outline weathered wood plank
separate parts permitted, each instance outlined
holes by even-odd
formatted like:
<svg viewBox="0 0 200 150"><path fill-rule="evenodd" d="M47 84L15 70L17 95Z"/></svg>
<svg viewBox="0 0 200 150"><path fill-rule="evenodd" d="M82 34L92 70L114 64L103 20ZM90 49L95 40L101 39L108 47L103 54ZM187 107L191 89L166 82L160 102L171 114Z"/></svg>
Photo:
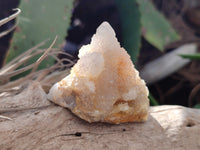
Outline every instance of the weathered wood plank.
<svg viewBox="0 0 200 150"><path fill-rule="evenodd" d="M24 109L16 111L8 111L0 114L0 115L12 118L12 120L0 118L0 150L25 150L34 149L51 150L60 149L69 150L73 149L84 150L102 149L111 150L127 150L131 149L138 150L147 150L151 149L156 150L167 150L171 149L176 150L188 149L196 150L200 149L200 110L187 108L179 106L162 106L152 107L150 110L150 115L147 122L143 123L129 123L117 125L114 125L102 123L88 123L76 117L68 110L52 104L48 105L38 105L43 107L38 108L30 107L30 109ZM39 102L43 100L39 99L24 97L22 100L26 101L27 99ZM38 89L40 87L38 83ZM28 105L25 106L29 108Z"/></svg>

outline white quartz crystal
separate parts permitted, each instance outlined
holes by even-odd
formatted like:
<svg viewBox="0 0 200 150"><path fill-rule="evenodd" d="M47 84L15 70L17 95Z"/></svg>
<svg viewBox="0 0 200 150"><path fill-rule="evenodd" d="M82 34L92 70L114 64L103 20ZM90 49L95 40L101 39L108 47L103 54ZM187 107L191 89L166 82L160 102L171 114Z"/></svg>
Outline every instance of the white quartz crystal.
<svg viewBox="0 0 200 150"><path fill-rule="evenodd" d="M79 59L72 69L70 74L52 87L48 95L48 97L51 101L68 108L75 114L81 118L89 122L107 122L111 123L136 122L146 121L148 114L148 109L149 105L148 94L148 90L143 80L139 77L139 73L134 67L130 58L126 51L121 47L115 36L115 33L111 26L107 22L103 22L98 28L96 34L92 37L91 44L82 47L79 52Z"/></svg>

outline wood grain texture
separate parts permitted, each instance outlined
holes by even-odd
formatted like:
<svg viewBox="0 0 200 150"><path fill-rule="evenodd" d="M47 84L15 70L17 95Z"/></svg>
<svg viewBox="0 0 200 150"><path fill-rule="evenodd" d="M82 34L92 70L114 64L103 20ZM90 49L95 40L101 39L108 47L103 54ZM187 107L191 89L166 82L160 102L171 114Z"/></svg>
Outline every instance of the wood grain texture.
<svg viewBox="0 0 200 150"><path fill-rule="evenodd" d="M97 150L101 149L110 150L127 150L131 149L138 150L147 150L151 149L156 150L167 150L171 149L176 150L188 149L196 150L200 149L200 110L187 108L179 106L158 106L150 108L150 115L147 122L143 123L129 123L117 125L114 125L102 123L88 123L76 117L68 110L52 104L49 104L39 108L31 107L28 109L24 109L16 111L8 111L0 114L1 115L12 118L12 120L0 119L0 149L3 150L46 150L70 150L74 149L81 150ZM33 97L28 100L36 101L35 103L42 101L41 100ZM28 97L24 97L22 100L26 101ZM37 84L39 89L39 84Z"/></svg>
<svg viewBox="0 0 200 150"><path fill-rule="evenodd" d="M51 104L50 102L46 100L46 94L43 90L39 83L40 82L27 81L17 87L17 90L11 90L11 92L5 92L1 94L0 99L0 113L8 112L13 111L23 110L28 109L38 108L48 106Z"/></svg>

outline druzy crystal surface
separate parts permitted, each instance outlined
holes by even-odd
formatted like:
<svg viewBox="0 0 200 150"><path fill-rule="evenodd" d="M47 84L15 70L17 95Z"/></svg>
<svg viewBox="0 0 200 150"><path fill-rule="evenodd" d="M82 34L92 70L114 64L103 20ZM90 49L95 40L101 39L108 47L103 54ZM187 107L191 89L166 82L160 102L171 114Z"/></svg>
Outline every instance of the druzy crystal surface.
<svg viewBox="0 0 200 150"><path fill-rule="evenodd" d="M115 33L111 26L107 22L103 22L97 29L96 34L93 35L91 43L82 47L79 52L79 60L78 61L71 70L70 74L57 83L52 86L48 95L48 99L61 106L68 108L75 114L81 118L89 122L105 122L117 124L127 122L142 122L147 120L149 104L148 95L148 90L143 80L139 77L139 73L134 67L130 58L125 49L121 47L115 36Z"/></svg>

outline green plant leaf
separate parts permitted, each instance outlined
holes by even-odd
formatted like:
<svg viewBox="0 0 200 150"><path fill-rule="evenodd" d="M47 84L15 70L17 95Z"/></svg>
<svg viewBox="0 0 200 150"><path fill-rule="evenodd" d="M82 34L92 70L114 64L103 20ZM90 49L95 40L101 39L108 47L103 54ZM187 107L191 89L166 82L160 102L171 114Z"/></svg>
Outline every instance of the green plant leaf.
<svg viewBox="0 0 200 150"><path fill-rule="evenodd" d="M54 47L58 47L63 41L67 33L66 34L67 29L69 26L73 3L73 0L61 0L57 1L53 0L21 0L19 7L22 11L20 16L19 16L17 20L19 23L18 27L13 36L9 51L8 52L6 59L6 63L10 61L17 56L22 53L40 43L45 40L49 39L46 43L42 48L48 48L55 37L57 34L58 38ZM54 59L49 57L45 60L46 61L41 63L40 68L45 68L53 64L54 63ZM37 56L29 62L29 64L34 62L36 59L40 57L41 56Z"/></svg>
<svg viewBox="0 0 200 150"><path fill-rule="evenodd" d="M198 54L182 54L180 55L183 59L184 58L195 60L200 60L200 53L196 53Z"/></svg>
<svg viewBox="0 0 200 150"><path fill-rule="evenodd" d="M136 63L139 52L140 46L141 25L140 20L140 14L138 5L136 1L137 0L125 0L127 1L120 0L116 0L116 2L118 9L121 21L122 31L123 42L122 45L127 51L131 57L132 61L135 63Z"/></svg>
<svg viewBox="0 0 200 150"><path fill-rule="evenodd" d="M199 109L200 109L200 104L197 104L193 107Z"/></svg>
<svg viewBox="0 0 200 150"><path fill-rule="evenodd" d="M158 106L159 104L154 97L150 94L149 93L149 97L148 97L150 101L150 105L153 106Z"/></svg>
<svg viewBox="0 0 200 150"><path fill-rule="evenodd" d="M163 51L166 45L170 43L180 39L179 35L178 35L169 23L161 13L156 10L152 3L148 0L137 0L141 13L142 32L143 35L145 39L157 48L162 51Z"/></svg>

